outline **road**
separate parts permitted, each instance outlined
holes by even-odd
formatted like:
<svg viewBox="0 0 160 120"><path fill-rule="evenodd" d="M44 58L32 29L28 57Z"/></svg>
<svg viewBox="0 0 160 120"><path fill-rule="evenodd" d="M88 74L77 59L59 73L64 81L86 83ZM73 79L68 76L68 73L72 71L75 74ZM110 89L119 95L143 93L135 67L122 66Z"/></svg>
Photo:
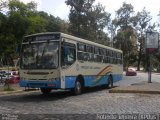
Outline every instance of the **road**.
<svg viewBox="0 0 160 120"><path fill-rule="evenodd" d="M125 76L125 74L124 72L123 80L116 83L113 85L120 86L129 86L130 84L137 83L141 81L148 81L148 73L140 72L139 73L138 71L137 76ZM160 82L160 73L152 73L151 77L151 81L154 82Z"/></svg>
<svg viewBox="0 0 160 120"><path fill-rule="evenodd" d="M46 96L42 95L40 91L30 93L20 94L10 95L0 96L0 113L5 116L9 114L15 114L13 115L23 116L23 119L28 119L29 115L27 114L32 114L32 115L33 120L35 116L37 116L41 119L42 118L46 118L46 116L51 116L54 114L61 114L62 118L66 118L66 114L98 114L102 113L113 114L135 114L142 113L140 114L154 113L158 114L160 110L160 95L144 94L138 94L112 93L108 93L109 89L103 88L93 88L95 89L90 89L86 92L83 94L78 96L74 96L69 92L54 92L54 91L49 95ZM128 85L139 81L143 81L147 80L147 74L145 73L138 73L138 75L136 76L124 76L122 81L119 82L114 85L121 85L128 86ZM159 82L160 75L154 74L152 76L152 81L156 81ZM11 117L17 117L15 116L8 116Z"/></svg>

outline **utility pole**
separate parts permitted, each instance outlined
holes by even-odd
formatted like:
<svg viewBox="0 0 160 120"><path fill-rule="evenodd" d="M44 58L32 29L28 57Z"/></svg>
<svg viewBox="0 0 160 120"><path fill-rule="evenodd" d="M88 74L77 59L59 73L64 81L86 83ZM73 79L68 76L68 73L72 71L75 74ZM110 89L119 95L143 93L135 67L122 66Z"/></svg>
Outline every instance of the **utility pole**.
<svg viewBox="0 0 160 120"><path fill-rule="evenodd" d="M152 71L151 62L151 54L149 53L148 59L149 57L148 62L148 67L149 65L148 72L148 83L151 83L151 69Z"/></svg>

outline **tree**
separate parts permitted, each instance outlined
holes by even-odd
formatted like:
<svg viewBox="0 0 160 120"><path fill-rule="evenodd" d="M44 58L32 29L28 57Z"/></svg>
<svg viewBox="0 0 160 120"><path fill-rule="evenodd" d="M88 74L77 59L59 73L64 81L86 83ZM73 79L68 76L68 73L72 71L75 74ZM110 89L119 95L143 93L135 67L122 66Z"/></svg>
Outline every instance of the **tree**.
<svg viewBox="0 0 160 120"><path fill-rule="evenodd" d="M147 12L145 8L140 12L138 12L136 16L132 18L135 28L137 32L137 34L139 45L138 61L137 70L140 70L140 66L142 58L142 53L144 53L145 49L144 51L145 47L144 49L145 37L145 32L148 28L149 22L151 21L152 17L150 16L150 12Z"/></svg>
<svg viewBox="0 0 160 120"><path fill-rule="evenodd" d="M108 34L104 33L104 29L108 23L110 19L110 14L106 12L105 13L105 8L100 4L94 5L92 4L96 1L94 0L67 0L66 3L66 4L71 6L69 17L69 22L70 20L69 27L69 32L74 35L85 39L89 39L89 40L98 42L102 44L102 43L104 44L105 43L106 45L108 38Z"/></svg>
<svg viewBox="0 0 160 120"><path fill-rule="evenodd" d="M113 42L116 35L117 29L118 28L118 24L116 23L118 23L116 17L115 19L111 20L108 25L108 32L109 32L111 37L109 45L112 47L113 47Z"/></svg>
<svg viewBox="0 0 160 120"><path fill-rule="evenodd" d="M53 15L47 15L49 14L43 11L39 11L41 12L38 12L38 15L42 17L44 19L45 23L45 31L50 32L57 32L57 31L61 32L68 33L67 28L68 30L68 23L67 22L63 20L58 17L54 17Z"/></svg>
<svg viewBox="0 0 160 120"><path fill-rule="evenodd" d="M121 8L119 8L116 12L117 17L116 15L116 17L118 21L117 22L119 23L117 23L120 27L120 28L124 29L131 25L131 16L134 12L134 10L132 9L134 9L132 5L130 4L128 4L124 2Z"/></svg>
<svg viewBox="0 0 160 120"><path fill-rule="evenodd" d="M81 21L83 21L84 11L84 5L86 0L67 0L66 3L66 4L71 6L69 17L70 24L69 29L69 30L72 34L80 37L81 35L81 27L83 22Z"/></svg>
<svg viewBox="0 0 160 120"><path fill-rule="evenodd" d="M22 37L26 34L36 33L37 32L41 32L45 31L44 29L45 23L44 19L40 16L38 14L36 10L37 6L37 4L33 2L27 4L23 4L25 3L18 1L20 0L11 0L9 3L9 23L11 27L16 38L21 41Z"/></svg>
<svg viewBox="0 0 160 120"><path fill-rule="evenodd" d="M44 25L44 23L43 19L38 16L36 9L36 3L33 2L26 4L23 3L18 0L10 0L7 5L6 7L8 8L8 12L4 14L2 13L0 13L0 28L3 28L1 29L0 30L0 40L1 44L0 51L0 57L2 57L5 55L9 56L9 55L13 58L19 57L18 56L18 54L16 52L16 47L20 44L23 37L25 35L30 33L39 31L43 30L43 28L41 28L37 30L36 27L39 26L37 27ZM31 30L30 28L32 27L33 29ZM42 22L39 22L40 21ZM34 28L34 31L33 30Z"/></svg>
<svg viewBox="0 0 160 120"><path fill-rule="evenodd" d="M86 16L88 20L88 28L89 34L88 32L89 38L90 38L94 41L100 43L106 44L108 39L108 34L106 34L104 33L104 27L105 29L106 25L107 27L110 21L110 14L106 12L105 11L105 7L104 7L100 4L98 3L97 5L93 6L91 11L87 12L87 16ZM104 36L103 36L104 34L106 35Z"/></svg>
<svg viewBox="0 0 160 120"><path fill-rule="evenodd" d="M0 12L0 43L1 41L0 48L0 57L1 59L5 55L10 56L17 59L18 55L16 52L16 47L20 45L23 38L23 36L30 34L41 32L47 32L45 31L52 32L58 31L67 32L68 24L68 23L61 19L57 17L57 18L44 12L38 12L37 9L37 4L34 2L30 2L26 4L23 3L18 0L9 0L7 4L3 1L5 0L1 0L0 3L0 11L3 6L4 9L4 7L8 9L8 12L4 13L2 13ZM8 6L4 6L4 4L6 5Z"/></svg>
<svg viewBox="0 0 160 120"><path fill-rule="evenodd" d="M136 37L135 32L132 26L133 24L131 20L132 16L134 12L133 7L131 4L128 4L124 2L121 8L119 8L116 12L116 19L113 21L116 23L114 23L117 28L118 25L119 29L117 32L117 36L115 36L114 41L114 47L121 49L123 51L124 59L124 67L128 67L130 63L129 64L130 59L129 61L131 55L134 54L135 54L137 46L136 45Z"/></svg>
<svg viewBox="0 0 160 120"><path fill-rule="evenodd" d="M0 12L4 7L5 9L7 5L7 1L5 0L0 0Z"/></svg>

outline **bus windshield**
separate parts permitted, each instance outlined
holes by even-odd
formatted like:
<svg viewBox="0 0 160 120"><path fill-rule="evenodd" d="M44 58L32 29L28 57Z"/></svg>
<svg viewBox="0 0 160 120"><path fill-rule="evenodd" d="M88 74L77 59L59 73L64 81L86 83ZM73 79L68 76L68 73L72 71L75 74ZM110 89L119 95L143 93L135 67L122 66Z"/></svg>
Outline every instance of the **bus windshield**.
<svg viewBox="0 0 160 120"><path fill-rule="evenodd" d="M22 52L21 67L23 69L54 69L58 67L58 58L59 54L58 56L59 46L59 42L55 41L53 42L33 43L27 44L23 44L22 48Z"/></svg>

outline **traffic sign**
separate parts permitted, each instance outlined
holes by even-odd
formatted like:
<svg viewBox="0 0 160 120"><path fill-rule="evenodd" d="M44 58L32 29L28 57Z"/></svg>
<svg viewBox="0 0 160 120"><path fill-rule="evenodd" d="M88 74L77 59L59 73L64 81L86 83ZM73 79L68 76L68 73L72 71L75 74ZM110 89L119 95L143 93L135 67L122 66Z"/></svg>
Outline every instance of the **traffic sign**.
<svg viewBox="0 0 160 120"><path fill-rule="evenodd" d="M146 32L146 43L145 41L146 45L145 43L146 48L154 48L158 49L159 45L159 33L157 32Z"/></svg>

